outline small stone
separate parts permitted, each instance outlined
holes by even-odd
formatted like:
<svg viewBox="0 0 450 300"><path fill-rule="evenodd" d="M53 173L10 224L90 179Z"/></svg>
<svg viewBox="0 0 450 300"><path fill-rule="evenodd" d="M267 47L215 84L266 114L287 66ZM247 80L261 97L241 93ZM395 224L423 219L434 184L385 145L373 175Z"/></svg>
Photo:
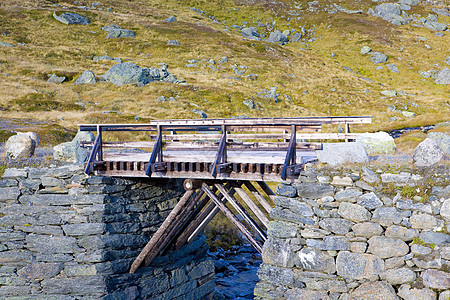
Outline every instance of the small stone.
<svg viewBox="0 0 450 300"><path fill-rule="evenodd" d="M372 55L370 59L369 60L375 64L384 63L388 60L388 57L386 55L379 52L372 52L371 55Z"/></svg>
<svg viewBox="0 0 450 300"><path fill-rule="evenodd" d="M126 38L135 37L136 35L133 31L126 29L114 29L109 31L106 37L107 39L116 38Z"/></svg>
<svg viewBox="0 0 450 300"><path fill-rule="evenodd" d="M394 225L392 225L386 229L385 236L391 238L395 239L399 239L403 241L411 241L419 236L419 231L415 229L409 229L402 226Z"/></svg>
<svg viewBox="0 0 450 300"><path fill-rule="evenodd" d="M270 237L271 236L282 238L295 238L297 235L297 229L293 226L292 226L285 222L275 221L271 221L268 226L267 233Z"/></svg>
<svg viewBox="0 0 450 300"><path fill-rule="evenodd" d="M175 16L172 16L168 18L163 21L164 22L171 23L177 21L177 20Z"/></svg>
<svg viewBox="0 0 450 300"><path fill-rule="evenodd" d="M96 82L95 74L91 71L87 70L81 74L74 82L73 84L75 85L88 84L95 84Z"/></svg>
<svg viewBox="0 0 450 300"><path fill-rule="evenodd" d="M52 74L47 81L47 82L52 83L56 83L58 84L64 82L66 79L66 77L62 76L60 77L55 74Z"/></svg>
<svg viewBox="0 0 450 300"><path fill-rule="evenodd" d="M373 212L372 221L378 222L379 223L384 226L388 226L394 224L400 224L403 219L402 215L400 213L396 208L392 207L379 207Z"/></svg>
<svg viewBox="0 0 450 300"><path fill-rule="evenodd" d="M410 217L410 221L412 228L419 229L426 229L430 230L435 229L435 228L440 226L440 222L433 216L426 214L415 214L417 215L413 215Z"/></svg>
<svg viewBox="0 0 450 300"><path fill-rule="evenodd" d="M403 283L398 290L398 297L399 295L402 299L409 300L414 300L418 299L423 300L436 300L436 293L432 290L428 288L419 289L415 288L411 289L410 285L404 284Z"/></svg>
<svg viewBox="0 0 450 300"><path fill-rule="evenodd" d="M395 269L390 269L385 272L382 277L384 277L385 280L392 285L397 285L412 282L416 279L416 275L414 271L413 271L408 268L393 268Z"/></svg>
<svg viewBox="0 0 450 300"><path fill-rule="evenodd" d="M333 258L321 251L311 248L305 247L295 255L295 266L299 267L309 271L320 272L326 272L327 274L331 274L335 273L336 269L335 263Z"/></svg>
<svg viewBox="0 0 450 300"><path fill-rule="evenodd" d="M349 221L337 218L327 218L329 219L324 219L319 222L319 226L323 229L327 230L339 235L344 235L349 232L354 223L353 223Z"/></svg>
<svg viewBox="0 0 450 300"><path fill-rule="evenodd" d="M438 270L428 269L430 270L426 270L422 273L422 277L423 283L426 286L434 289L445 290L450 288L450 276L448 272L446 272Z"/></svg>
<svg viewBox="0 0 450 300"><path fill-rule="evenodd" d="M397 268L402 267L405 263L403 258L401 257L391 257L393 258L386 259L385 262L385 268L388 269Z"/></svg>
<svg viewBox="0 0 450 300"><path fill-rule="evenodd" d="M290 185L279 183L281 184L278 184L275 190L275 193L278 195L288 197L295 197L297 193L297 189L294 187Z"/></svg>
<svg viewBox="0 0 450 300"><path fill-rule="evenodd" d="M365 253L365 252L367 248L367 243L363 242L354 242L350 244L350 251L354 253Z"/></svg>
<svg viewBox="0 0 450 300"><path fill-rule="evenodd" d="M295 184L293 185L297 188L298 196L301 197L311 199L317 199L322 198L326 196L334 196L334 192L335 188L332 186L328 184L322 183L298 183L300 184Z"/></svg>
<svg viewBox="0 0 450 300"><path fill-rule="evenodd" d="M90 22L87 18L75 13L66 12L58 16L54 11L53 16L53 17L60 22L65 24L68 25L73 25L71 24L78 25L86 25L90 24Z"/></svg>
<svg viewBox="0 0 450 300"><path fill-rule="evenodd" d="M167 45L178 46L181 44L176 40L169 40L167 43Z"/></svg>
<svg viewBox="0 0 450 300"><path fill-rule="evenodd" d="M340 202L338 214L342 217L355 222L362 222L370 220L371 216L370 212L366 209L360 205L350 203L342 202L341 204Z"/></svg>
<svg viewBox="0 0 450 300"><path fill-rule="evenodd" d="M382 236L375 236L370 238L368 242L369 243L368 252L369 252L381 258L388 258L398 256L403 256L409 253L409 248L407 244L403 241L390 238Z"/></svg>
<svg viewBox="0 0 450 300"><path fill-rule="evenodd" d="M421 245L417 244L413 244L412 246L411 244L411 252L412 254L422 256L430 254L432 251L433 250L429 247L428 247Z"/></svg>
<svg viewBox="0 0 450 300"><path fill-rule="evenodd" d="M374 299L385 300L399 300L392 286L382 281L371 282L365 283L360 286L350 294L350 299L371 299L376 300Z"/></svg>
<svg viewBox="0 0 450 300"><path fill-rule="evenodd" d="M414 163L416 166L423 167L430 166L438 162L444 156L444 152L443 152L435 141L429 138L427 138L422 142L415 148L413 156L414 158Z"/></svg>
<svg viewBox="0 0 450 300"><path fill-rule="evenodd" d="M362 195L362 191L360 189L352 188L346 188L345 190L337 192L334 198L335 198L335 200L339 201L356 202L356 198L357 198Z"/></svg>
<svg viewBox="0 0 450 300"><path fill-rule="evenodd" d="M383 232L383 228L377 223L365 222L363 223L358 223L353 226L352 229L355 235L367 238L370 238L374 236L378 236L382 234Z"/></svg>
<svg viewBox="0 0 450 300"><path fill-rule="evenodd" d="M367 54L373 50L368 46L363 46L360 51L360 53L364 55Z"/></svg>
<svg viewBox="0 0 450 300"><path fill-rule="evenodd" d="M272 237L269 237L263 246L262 252L262 256L264 263L280 267L289 268L294 267L294 254L291 249L291 245L289 240L285 239L280 239Z"/></svg>
<svg viewBox="0 0 450 300"><path fill-rule="evenodd" d="M379 276L384 272L384 264L382 260L376 256L369 254L363 254L353 253L346 251L342 251L337 254L336 264L337 274L342 277L346 279L357 280L367 279L372 280L378 280Z"/></svg>
<svg viewBox="0 0 450 300"><path fill-rule="evenodd" d="M371 192L369 193L367 193L359 197L359 198L357 201L357 203L370 210L373 210L379 207L383 206L383 202L377 197L375 193Z"/></svg>
<svg viewBox="0 0 450 300"><path fill-rule="evenodd" d="M353 181L350 177L346 177L334 176L332 181L331 183L332 185L345 186L353 186Z"/></svg>

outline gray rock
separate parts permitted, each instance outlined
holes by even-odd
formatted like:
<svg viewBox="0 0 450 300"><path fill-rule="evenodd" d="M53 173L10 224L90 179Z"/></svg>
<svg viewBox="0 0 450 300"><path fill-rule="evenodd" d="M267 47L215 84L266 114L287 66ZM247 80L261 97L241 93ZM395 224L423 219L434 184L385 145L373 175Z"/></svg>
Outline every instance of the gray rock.
<svg viewBox="0 0 450 300"><path fill-rule="evenodd" d="M383 202L377 197L375 193L372 192L368 193L367 193L359 197L358 201L356 202L369 210L373 210L379 207L383 206Z"/></svg>
<svg viewBox="0 0 450 300"><path fill-rule="evenodd" d="M433 140L438 144L439 148L443 151L445 155L450 156L450 136L447 134L440 132L431 132L427 134L427 138L429 138Z"/></svg>
<svg viewBox="0 0 450 300"><path fill-rule="evenodd" d="M334 200L341 201L356 202L356 198L357 198L362 195L362 191L360 189L354 188L346 188L345 190L337 192L334 198L336 199Z"/></svg>
<svg viewBox="0 0 450 300"><path fill-rule="evenodd" d="M298 32L297 32L293 33L293 34L289 36L289 41L292 42L299 42L301 40L302 36L302 34Z"/></svg>
<svg viewBox="0 0 450 300"><path fill-rule="evenodd" d="M348 250L350 249L350 245L345 237L335 236L326 236L321 240L312 239L308 239L307 238L306 243L309 247L312 247L321 250L331 251L344 250Z"/></svg>
<svg viewBox="0 0 450 300"><path fill-rule="evenodd" d="M375 236L370 238L368 242L369 243L368 252L369 252L381 258L387 258L399 256L403 256L409 253L409 249L408 245L404 242L400 240L390 238L381 236Z"/></svg>
<svg viewBox="0 0 450 300"><path fill-rule="evenodd" d="M399 295L402 299L409 300L414 300L418 299L425 300L436 300L436 293L432 290L428 288L419 289L415 288L411 289L410 285L404 284L403 283L398 290L398 297Z"/></svg>
<svg viewBox="0 0 450 300"><path fill-rule="evenodd" d="M278 184L275 190L275 193L278 195L288 197L295 197L297 194L297 189L293 186L285 184L279 183L281 184Z"/></svg>
<svg viewBox="0 0 450 300"><path fill-rule="evenodd" d="M360 205L345 202L341 202L339 206L338 214L342 217L349 220L356 222L362 222L370 220L371 216L370 212L366 209Z"/></svg>
<svg viewBox="0 0 450 300"><path fill-rule="evenodd" d="M47 82L52 83L61 83L65 81L66 79L66 77L60 77L55 74L52 74L47 81Z"/></svg>
<svg viewBox="0 0 450 300"><path fill-rule="evenodd" d="M256 108L255 101L254 103L253 99L245 99L244 101L243 99L243 104L247 106L251 109L255 109Z"/></svg>
<svg viewBox="0 0 450 300"><path fill-rule="evenodd" d="M192 113L193 112L198 115L202 118L206 118L208 117L206 113L203 111L202 110L192 109Z"/></svg>
<svg viewBox="0 0 450 300"><path fill-rule="evenodd" d="M117 64L111 67L110 70L101 77L101 81L107 81L119 86L127 84L136 84L140 83L144 84L148 83L147 72L142 68L131 62L127 62L125 63Z"/></svg>
<svg viewBox="0 0 450 300"><path fill-rule="evenodd" d="M422 142L415 148L413 156L414 158L414 163L416 166L423 167L430 166L438 162L444 155L444 153L437 143L431 139L427 138Z"/></svg>
<svg viewBox="0 0 450 300"><path fill-rule="evenodd" d="M121 29L122 29L121 27L115 24L110 24L112 25L108 25L101 28L101 30L109 32L114 30Z"/></svg>
<svg viewBox="0 0 450 300"><path fill-rule="evenodd" d="M285 222L274 221L270 221L267 230L267 234L270 236L281 238L295 238L297 235L297 229L289 224Z"/></svg>
<svg viewBox="0 0 450 300"><path fill-rule="evenodd" d="M385 236L390 238L397 239L404 241L411 241L419 236L419 231L415 229L409 229L405 227L396 225L392 225L386 229Z"/></svg>
<svg viewBox="0 0 450 300"><path fill-rule="evenodd" d="M368 46L363 46L360 51L360 53L364 55L369 53L373 50Z"/></svg>
<svg viewBox="0 0 450 300"><path fill-rule="evenodd" d="M450 56L447 56L447 58L443 61L448 65L450 65Z"/></svg>
<svg viewBox="0 0 450 300"><path fill-rule="evenodd" d="M368 282L363 284L353 291L350 295L350 299L355 300L373 299L386 300L398 300L398 298L393 287L387 283L382 281L377 281L373 282Z"/></svg>
<svg viewBox="0 0 450 300"><path fill-rule="evenodd" d="M399 211L396 208L392 207L380 207L375 210L372 217L372 221L377 222L384 226L388 226L394 224L400 224L403 218Z"/></svg>
<svg viewBox="0 0 450 300"><path fill-rule="evenodd" d="M422 232L419 236L419 239L425 243L430 244L438 245L442 245L449 244L450 242L450 236L449 234L441 233L430 231L424 231L426 232Z"/></svg>
<svg viewBox="0 0 450 300"><path fill-rule="evenodd" d="M101 223L82 223L80 224L72 224L62 225L62 228L66 236L79 236L96 235L103 234L105 230L105 224Z"/></svg>
<svg viewBox="0 0 450 300"><path fill-rule="evenodd" d="M363 167L362 170L361 174L361 178L366 182L370 184L375 184L380 182L380 180L376 173L366 167Z"/></svg>
<svg viewBox="0 0 450 300"><path fill-rule="evenodd" d="M278 196L273 199L273 200L276 205L280 207L287 208L292 212L302 216L308 217L312 217L314 215L312 210L310 206L307 204L303 202L298 198L291 198L279 196Z"/></svg>
<svg viewBox="0 0 450 300"><path fill-rule="evenodd" d="M393 285L397 285L412 282L416 279L416 273L410 269L408 268L396 268L392 269L386 270L382 277L390 284Z"/></svg>
<svg viewBox="0 0 450 300"><path fill-rule="evenodd" d="M78 246L75 238L71 237L59 236L37 235L30 234L26 236L27 247L28 249L42 253L50 254L53 253L73 253L83 251Z"/></svg>
<svg viewBox="0 0 450 300"><path fill-rule="evenodd" d="M264 263L280 267L288 268L292 268L294 265L294 254L291 248L290 240L286 239L280 239L272 237L269 237L263 246L262 252L262 256Z"/></svg>
<svg viewBox="0 0 450 300"><path fill-rule="evenodd" d="M81 74L74 82L74 85L89 84L95 84L96 82L95 74L91 71L87 70Z"/></svg>
<svg viewBox="0 0 450 300"><path fill-rule="evenodd" d="M176 40L169 40L167 43L167 45L178 46L181 44Z"/></svg>
<svg viewBox="0 0 450 300"><path fill-rule="evenodd" d="M350 230L354 223L353 223L349 221L337 218L331 218L327 219L324 219L319 222L319 226L323 229L327 230L339 235L343 235L347 234Z"/></svg>
<svg viewBox="0 0 450 300"><path fill-rule="evenodd" d="M443 203L440 210L440 215L445 219L448 221L450 220L450 199L448 199L443 202Z"/></svg>
<svg viewBox="0 0 450 300"><path fill-rule="evenodd" d="M171 23L177 21L176 17L174 16L170 16L170 17L164 20L163 22Z"/></svg>
<svg viewBox="0 0 450 300"><path fill-rule="evenodd" d="M425 270L422 274L422 276L423 284L428 287L435 289L445 290L450 288L450 277L449 273L443 271L430 269L431 270Z"/></svg>
<svg viewBox="0 0 450 300"><path fill-rule="evenodd" d="M33 156L36 148L39 143L39 139L36 133L32 132L25 133L17 133L16 135L12 136L6 141L5 146L6 152L6 156L12 159L24 158Z"/></svg>
<svg viewBox="0 0 450 300"><path fill-rule="evenodd" d="M90 22L87 18L82 16L75 13L69 13L71 12L64 13L58 16L57 16L55 12L54 11L53 16L54 18L60 22L63 23L67 25L74 25L72 24L79 25L86 25L90 24Z"/></svg>
<svg viewBox="0 0 450 300"><path fill-rule="evenodd" d="M271 32L267 41L273 43L278 43L282 45L288 43L288 39L281 31L277 30Z"/></svg>
<svg viewBox="0 0 450 300"><path fill-rule="evenodd" d="M450 84L450 69L446 68L444 69L439 71L433 75L431 75L431 76L436 84L441 84L446 85Z"/></svg>
<svg viewBox="0 0 450 300"><path fill-rule="evenodd" d="M437 31L446 31L447 29L447 25L442 23L430 21L426 21L423 25L425 27L432 30Z"/></svg>
<svg viewBox="0 0 450 300"><path fill-rule="evenodd" d="M22 269L16 271L20 278L31 280L40 280L45 279L52 278L58 275L62 269L62 263L47 263L37 262L33 262Z"/></svg>
<svg viewBox="0 0 450 300"><path fill-rule="evenodd" d="M292 289L288 289L284 295L284 299L308 300L330 300L330 299L327 295L327 291L321 291L311 290L303 288L294 288Z"/></svg>
<svg viewBox="0 0 450 300"><path fill-rule="evenodd" d="M316 150L316 154L319 161L323 163L326 163L333 167L336 166L349 163L368 163L369 159L368 155L364 147L361 143L324 143L322 150ZM339 155L335 154L339 153Z"/></svg>
<svg viewBox="0 0 450 300"><path fill-rule="evenodd" d="M134 32L130 30L126 29L113 29L109 31L106 37L107 39L114 38L127 38L134 37L136 36Z"/></svg>
<svg viewBox="0 0 450 300"><path fill-rule="evenodd" d="M337 274L342 277L346 279L355 280L361 280L365 279L374 280L378 280L380 275L384 273L384 264L382 260L375 255L365 254L352 253L347 251L341 251L337 256L336 262L336 266ZM366 299L365 297L360 299Z"/></svg>
<svg viewBox="0 0 450 300"><path fill-rule="evenodd" d="M297 189L298 196L301 197L311 199L315 199L322 198L328 196L333 196L335 188L332 185L324 183L301 183L297 184L293 184Z"/></svg>
<svg viewBox="0 0 450 300"><path fill-rule="evenodd" d="M9 168L5 170L3 175L2 178L5 179L24 179L28 177L28 173L26 170L14 168Z"/></svg>
<svg viewBox="0 0 450 300"><path fill-rule="evenodd" d="M372 238L370 237L381 235L383 232L383 228L378 223L364 222L362 223L358 223L353 226L352 229L355 235L367 238Z"/></svg>
<svg viewBox="0 0 450 300"><path fill-rule="evenodd" d="M397 268L401 267L405 265L404 259L401 257L394 257L385 260L385 268L388 269Z"/></svg>
<svg viewBox="0 0 450 300"><path fill-rule="evenodd" d="M260 267L257 272L258 277L262 280L269 282L276 285L285 286L292 286L294 282L294 274L292 269L281 268L273 266L268 265L263 263Z"/></svg>
<svg viewBox="0 0 450 300"><path fill-rule="evenodd" d="M53 155L55 159L65 161L76 163L82 163L88 160L90 151L86 148L82 148L80 145L81 141L89 142L93 142L95 139L93 134L89 132L85 132L79 131L72 141L64 143L57 145L53 148Z"/></svg>
<svg viewBox="0 0 450 300"><path fill-rule="evenodd" d="M272 219L277 220L295 223L301 223L305 224L312 225L314 224L314 220L310 218L304 217L292 212L290 209L284 209L277 207L276 207L271 210L269 214Z"/></svg>
<svg viewBox="0 0 450 300"><path fill-rule="evenodd" d="M243 28L241 31L242 34L246 37L252 39L260 40L259 38L259 34L256 27L250 27L246 28Z"/></svg>
<svg viewBox="0 0 450 300"><path fill-rule="evenodd" d="M419 244L412 244L411 247L411 253L415 256L424 256L430 254L434 250L429 247L424 246Z"/></svg>
<svg viewBox="0 0 450 300"><path fill-rule="evenodd" d="M382 17L392 15L400 15L401 13L400 9L400 5L392 3L383 3L381 4L376 6L374 10L376 14Z"/></svg>
<svg viewBox="0 0 450 300"><path fill-rule="evenodd" d="M388 60L388 57L386 55L379 52L372 52L371 54L371 58L369 60L375 64L384 63Z"/></svg>
<svg viewBox="0 0 450 300"><path fill-rule="evenodd" d="M12 200L16 201L20 195L21 193L19 188L17 187L3 187L5 188L0 188L0 202L9 201L7 200Z"/></svg>
<svg viewBox="0 0 450 300"><path fill-rule="evenodd" d="M15 46L9 43L4 42L0 42L0 46L3 47L15 47Z"/></svg>
<svg viewBox="0 0 450 300"><path fill-rule="evenodd" d="M334 258L328 255L321 251L315 250L317 249L305 247L295 255L295 265L300 268L310 271L319 272L324 272L328 274L332 274L336 272L336 267L335 263Z"/></svg>
<svg viewBox="0 0 450 300"><path fill-rule="evenodd" d="M398 67L394 64L386 64L386 66L390 71L395 73L399 73L399 71Z"/></svg>
<svg viewBox="0 0 450 300"><path fill-rule="evenodd" d="M448 290L444 291L439 294L439 300L446 300L450 299L450 291ZM433 290L428 290L430 295L431 295L431 297L429 298L427 298L423 297L422 299L426 300L430 299L434 300L436 298L432 298L431 299L432 295L436 295Z"/></svg>

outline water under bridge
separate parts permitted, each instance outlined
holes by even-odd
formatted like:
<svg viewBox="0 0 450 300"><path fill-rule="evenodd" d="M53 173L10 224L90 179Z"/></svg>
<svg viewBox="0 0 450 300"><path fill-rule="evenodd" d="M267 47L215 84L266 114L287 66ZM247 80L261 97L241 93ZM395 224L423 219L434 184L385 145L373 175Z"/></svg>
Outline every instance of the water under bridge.
<svg viewBox="0 0 450 300"><path fill-rule="evenodd" d="M259 252L267 238L268 214L272 207L269 203L274 194L266 182L280 182L297 179L305 164L317 160L315 150L320 150L324 141L341 141L350 142L356 139L357 133L350 133L350 125L371 123L373 117L365 116L356 117L314 117L288 118L169 120L153 121L147 124L85 124L79 125L81 131L92 131L97 133L94 143L84 142L81 146L93 148L85 169L86 174L94 173L98 175L124 177L171 178L184 178L185 193L147 244L131 266L130 273L134 273L141 265L149 265L155 257L170 249L178 249L196 238L219 211L223 212ZM341 132L329 132L332 127L339 128ZM132 136L135 141L118 141Z"/></svg>

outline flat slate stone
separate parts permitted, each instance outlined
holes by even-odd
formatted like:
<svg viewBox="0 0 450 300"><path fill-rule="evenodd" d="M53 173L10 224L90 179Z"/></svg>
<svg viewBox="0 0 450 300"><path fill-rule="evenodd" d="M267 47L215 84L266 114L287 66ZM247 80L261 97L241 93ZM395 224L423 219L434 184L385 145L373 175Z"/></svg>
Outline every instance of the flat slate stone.
<svg viewBox="0 0 450 300"><path fill-rule="evenodd" d="M388 270L383 274L383 278L390 284L393 285L397 285L412 282L416 279L416 273L410 269L405 267L403 268L396 268Z"/></svg>
<svg viewBox="0 0 450 300"><path fill-rule="evenodd" d="M32 279L31 280L52 278L59 274L62 269L62 263L48 263L38 262L34 262L19 270L17 273L21 278Z"/></svg>
<svg viewBox="0 0 450 300"><path fill-rule="evenodd" d="M349 232L354 223L351 222L343 219L337 218L326 218L328 219L324 219L319 222L319 226L323 229L327 230L339 235L344 235Z"/></svg>
<svg viewBox="0 0 450 300"><path fill-rule="evenodd" d="M294 265L294 254L291 248L290 240L286 239L281 239L269 237L263 246L262 253L262 257L264 262L268 264L280 267L288 268L292 268Z"/></svg>
<svg viewBox="0 0 450 300"><path fill-rule="evenodd" d="M110 30L106 38L108 39L113 38L126 38L135 37L136 35L133 31L126 29L112 29L114 30Z"/></svg>
<svg viewBox="0 0 450 300"><path fill-rule="evenodd" d="M347 279L356 280L368 279L371 280L378 280L379 276L384 272L384 262L378 257L374 255L369 254L365 254L353 253L346 251L341 251L338 255L336 260L336 264L337 274L342 277Z"/></svg>
<svg viewBox="0 0 450 300"><path fill-rule="evenodd" d="M350 299L360 300L364 299L381 300L399 300L392 286L385 282L380 281L371 282L365 283L360 286L350 294Z"/></svg>
<svg viewBox="0 0 450 300"><path fill-rule="evenodd" d="M90 24L90 22L87 18L75 13L68 12L60 15L59 16L54 13L53 12L53 17L60 22L69 25L86 25Z"/></svg>
<svg viewBox="0 0 450 300"><path fill-rule="evenodd" d="M450 288L450 274L447 272L442 271L438 270L428 269L430 270L425 270L422 274L423 284L428 287L441 290L445 290Z"/></svg>
<svg viewBox="0 0 450 300"><path fill-rule="evenodd" d="M374 236L368 240L369 246L367 251L381 258L399 257L408 254L410 249L407 244L403 241L382 236Z"/></svg>
<svg viewBox="0 0 450 300"><path fill-rule="evenodd" d="M362 223L358 223L353 226L352 229L356 236L360 236L368 238L370 238L373 236L377 236L382 234L383 233L383 229L380 224L376 223L368 222L364 222Z"/></svg>
<svg viewBox="0 0 450 300"><path fill-rule="evenodd" d="M385 236L390 238L397 239L404 241L411 241L419 236L419 231L415 229L412 229L401 226L396 225L392 225L386 229Z"/></svg>
<svg viewBox="0 0 450 300"><path fill-rule="evenodd" d="M342 217L349 220L356 222L362 222L370 220L371 216L370 212L362 206L361 205L344 202L342 202L339 206L338 214Z"/></svg>
<svg viewBox="0 0 450 300"><path fill-rule="evenodd" d="M305 247L295 255L295 265L299 267L309 271L320 272L325 272L328 274L335 274L336 268L334 258L323 252L313 248Z"/></svg>
<svg viewBox="0 0 450 300"><path fill-rule="evenodd" d="M324 183L301 183L297 184L293 184L297 189L297 190L299 197L307 198L312 199L317 199L322 198L328 196L334 196L334 192L335 188L331 185Z"/></svg>

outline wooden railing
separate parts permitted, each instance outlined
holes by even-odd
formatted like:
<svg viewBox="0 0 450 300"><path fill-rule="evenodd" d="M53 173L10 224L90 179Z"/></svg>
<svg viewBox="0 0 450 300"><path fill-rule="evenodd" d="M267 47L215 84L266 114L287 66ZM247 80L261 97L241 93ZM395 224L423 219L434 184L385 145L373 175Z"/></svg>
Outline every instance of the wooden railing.
<svg viewBox="0 0 450 300"><path fill-rule="evenodd" d="M329 139L350 141L356 138L357 134L350 133L350 124L370 124L373 118L369 116L362 116L358 117L321 117L299 118L218 119L182 120L169 120L153 121L148 124L83 124L79 125L81 131L96 131L97 135L94 143L81 143L93 148L86 166L85 173L89 174L98 166L104 164L103 148L107 147L124 148L152 148L150 158L145 167L145 174L150 177L153 172L164 172L170 169L164 153L170 153L172 160L183 160L188 155L197 162L204 162L204 151L217 151L209 171L212 177L216 177L218 173L231 172L233 168L232 163L228 156L228 152L237 153L244 153L242 159L250 158L253 151L260 153L275 151L285 151L284 159L280 176L283 180L287 178L287 173L297 169L302 165L303 161L298 162L297 151L313 151L321 148L321 143L311 141L325 140ZM104 132L112 131L147 131L151 133L148 137L148 141L114 142L104 142L102 137ZM324 124L341 124L344 128L344 133L320 133ZM277 163L269 160L262 163L271 164Z"/></svg>

